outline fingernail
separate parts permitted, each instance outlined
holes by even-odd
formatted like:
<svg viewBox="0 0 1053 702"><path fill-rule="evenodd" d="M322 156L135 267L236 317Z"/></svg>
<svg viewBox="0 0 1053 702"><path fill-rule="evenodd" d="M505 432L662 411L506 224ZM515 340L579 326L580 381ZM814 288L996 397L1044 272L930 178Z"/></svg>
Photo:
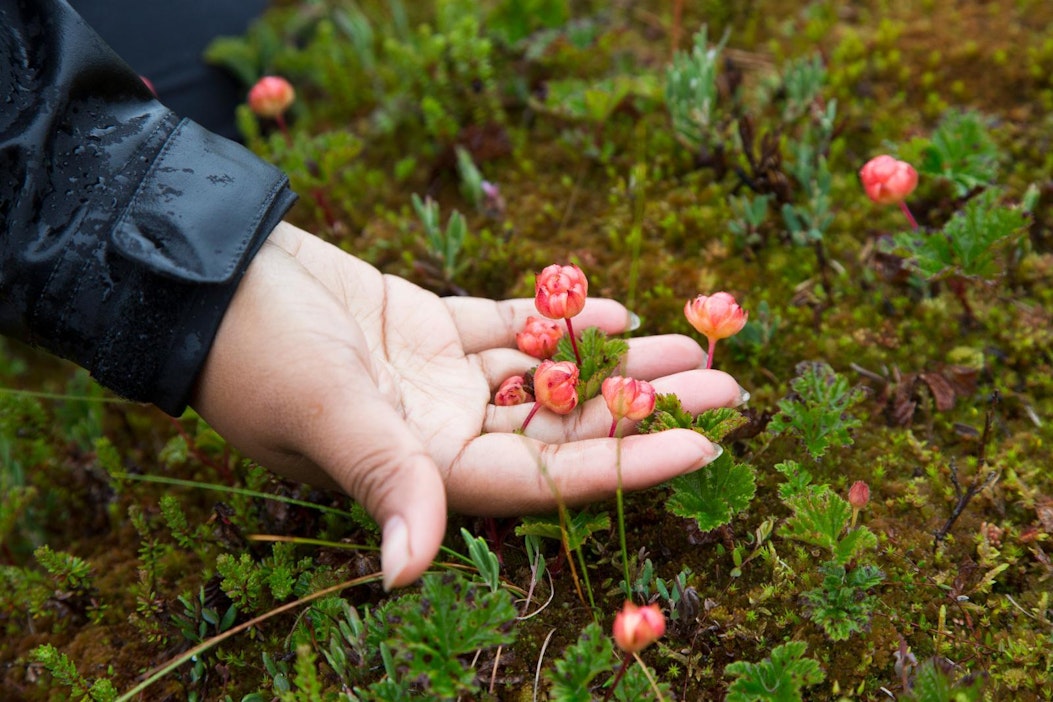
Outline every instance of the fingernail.
<svg viewBox="0 0 1053 702"><path fill-rule="evenodd" d="M742 405L746 404L751 399L751 395L746 389L741 386L739 386L740 399L739 404Z"/></svg>
<svg viewBox="0 0 1053 702"><path fill-rule="evenodd" d="M710 443L711 449L705 452L703 458L699 463L692 465L685 470L684 474L692 473L702 468L716 460L722 455L724 450L723 447L718 444Z"/></svg>
<svg viewBox="0 0 1053 702"><path fill-rule="evenodd" d="M409 560L408 532L404 519L397 515L390 518L385 524L383 529L381 549L381 563L383 575L383 586L385 591L390 591L395 581L405 568Z"/></svg>
<svg viewBox="0 0 1053 702"><path fill-rule="evenodd" d="M634 331L640 328L641 324L641 318L635 313L630 311L627 331Z"/></svg>

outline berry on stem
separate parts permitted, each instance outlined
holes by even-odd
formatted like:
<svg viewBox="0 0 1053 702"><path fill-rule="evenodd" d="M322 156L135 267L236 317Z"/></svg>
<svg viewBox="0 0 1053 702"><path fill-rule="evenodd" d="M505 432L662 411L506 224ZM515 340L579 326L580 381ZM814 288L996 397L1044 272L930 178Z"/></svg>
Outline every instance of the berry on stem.
<svg viewBox="0 0 1053 702"><path fill-rule="evenodd" d="M626 601L622 611L616 615L613 626L613 634L615 641L619 648L630 654L639 652L664 635L666 626L665 618L658 604L653 604L641 607L636 605L630 601Z"/></svg>
<svg viewBox="0 0 1053 702"><path fill-rule="evenodd" d="M609 436L614 437L617 424L620 419L625 418L635 421L643 419L651 414L654 410L656 399L656 393L652 385L645 381L619 376L611 376L604 380L601 387L601 392L612 415L613 419Z"/></svg>
<svg viewBox="0 0 1053 702"><path fill-rule="evenodd" d="M289 136L284 119L284 114L295 98L295 90L288 80L279 76L264 76L257 81L248 94L248 102L250 107L257 116L276 120L282 132L288 140Z"/></svg>
<svg viewBox="0 0 1053 702"><path fill-rule="evenodd" d="M730 337L742 330L748 319L748 313L739 306L733 296L726 292L717 292L710 296L700 295L685 304L684 313L687 319L696 330L707 338L709 345L707 357L707 369L712 367L714 351L718 340Z"/></svg>
<svg viewBox="0 0 1053 702"><path fill-rule="evenodd" d="M567 265L552 264L537 274L535 286L535 306L542 315L551 319L564 319L577 362L581 365L581 359L570 318L580 313L584 306L587 298L588 282L586 277L579 267L573 264Z"/></svg>
<svg viewBox="0 0 1053 702"><path fill-rule="evenodd" d="M897 204L915 230L919 227L916 221L906 204L905 200L916 187L918 180L918 173L912 165L888 155L879 155L866 163L859 172L861 181L868 197L877 204Z"/></svg>
<svg viewBox="0 0 1053 702"><path fill-rule="evenodd" d="M533 380L535 403L520 429L524 431L538 409L542 406L558 414L565 415L574 410L578 403L577 385L579 377L579 369L575 364L568 361L557 362L545 359L534 372Z"/></svg>

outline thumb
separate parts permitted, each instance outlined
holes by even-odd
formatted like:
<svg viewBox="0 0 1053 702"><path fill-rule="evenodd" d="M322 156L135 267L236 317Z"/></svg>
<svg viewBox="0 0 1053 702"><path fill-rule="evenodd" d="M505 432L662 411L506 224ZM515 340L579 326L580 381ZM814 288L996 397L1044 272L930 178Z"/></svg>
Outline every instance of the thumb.
<svg viewBox="0 0 1053 702"><path fill-rule="evenodd" d="M364 388L355 393L342 393L346 399L342 405L325 412L326 419L315 424L314 436L307 442L309 458L324 469L343 490L362 504L382 528L381 563L385 590L410 584L428 568L437 554L445 533L446 523L446 503L445 486L435 463L402 417L375 388Z"/></svg>

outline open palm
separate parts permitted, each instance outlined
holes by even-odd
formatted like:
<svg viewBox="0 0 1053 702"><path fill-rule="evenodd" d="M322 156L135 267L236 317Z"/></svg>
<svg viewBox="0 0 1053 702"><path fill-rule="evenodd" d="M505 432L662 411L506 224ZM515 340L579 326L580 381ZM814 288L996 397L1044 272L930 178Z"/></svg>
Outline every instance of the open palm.
<svg viewBox="0 0 1053 702"><path fill-rule="evenodd" d="M605 498L615 491L620 477L626 489L643 488L700 467L719 454L719 449L694 432L679 430L618 440L606 438L611 419L602 399L594 399L566 418L542 411L531 421L526 435L516 434L531 406L499 407L490 404L493 391L508 375L523 373L538 362L515 349L514 335L534 310L532 300L493 301L474 298L440 298L400 278L388 275L297 228L280 224L250 266L225 317L198 383L193 406L232 444L267 467L294 479L341 489L360 501L383 527L382 559L387 587L411 582L429 565L443 539L447 505L458 512L499 516L551 509L557 493L570 504ZM659 392L676 392L690 411L738 403L741 389L723 372L697 370L705 358L700 346L686 337L673 335L632 339L622 374L651 380ZM615 301L591 299L575 322L579 329L592 324L614 334L628 329L630 314Z"/></svg>

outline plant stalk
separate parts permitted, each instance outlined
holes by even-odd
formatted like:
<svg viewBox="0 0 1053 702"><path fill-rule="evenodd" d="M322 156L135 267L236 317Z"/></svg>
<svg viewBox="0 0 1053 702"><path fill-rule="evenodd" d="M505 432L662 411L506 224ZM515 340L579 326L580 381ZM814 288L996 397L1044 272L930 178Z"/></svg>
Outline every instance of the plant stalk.
<svg viewBox="0 0 1053 702"><path fill-rule="evenodd" d="M628 666L635 656L631 653L626 653L619 669L615 675L610 685L604 698L603 702L609 702L614 690L620 682L627 670Z"/></svg>
<svg viewBox="0 0 1053 702"><path fill-rule="evenodd" d="M919 226L917 222L905 201L902 201L898 204L901 210L914 230L918 230Z"/></svg>
<svg viewBox="0 0 1053 702"><path fill-rule="evenodd" d="M520 429L520 433L525 433L527 426L530 422L537 412L541 405L540 402L535 401L534 405L525 419Z"/></svg>
<svg viewBox="0 0 1053 702"><path fill-rule="evenodd" d="M632 584L630 579L625 522L621 457L621 442L619 439L617 451L617 474L616 503L621 554L624 576L626 585L627 595L631 592ZM613 437L614 431L614 426L611 431Z"/></svg>
<svg viewBox="0 0 1053 702"><path fill-rule="evenodd" d="M571 320L568 316L565 320L571 345L574 352L577 364L579 368L582 366L582 359L578 347Z"/></svg>

